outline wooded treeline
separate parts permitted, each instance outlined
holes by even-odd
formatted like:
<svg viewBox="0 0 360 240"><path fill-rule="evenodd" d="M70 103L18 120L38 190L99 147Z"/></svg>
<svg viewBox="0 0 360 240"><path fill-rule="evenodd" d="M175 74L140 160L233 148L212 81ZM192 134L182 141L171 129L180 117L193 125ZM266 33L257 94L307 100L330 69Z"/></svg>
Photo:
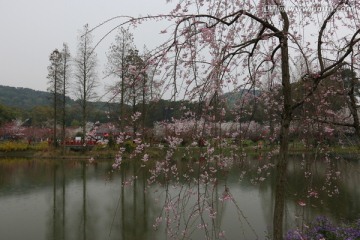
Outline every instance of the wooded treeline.
<svg viewBox="0 0 360 240"><path fill-rule="evenodd" d="M4 86L0 86L0 124L17 119L25 121L27 119L31 119L34 126L39 126L39 127L48 125L52 122L53 114L52 116L53 111L51 103L51 94L48 92L38 91L26 88L19 88ZM191 104L185 101L174 103L167 100L159 100L159 101L148 104L151 110L148 115L146 122L146 126L151 127L155 121L161 121L173 118L171 117L181 116L180 109L183 105L189 106ZM118 115L120 110L118 103L100 102L90 102L89 104L92 110L91 114L89 116L89 121L94 123L98 121L102 123L116 121ZM67 98L67 104L68 112L66 120L66 126L79 126L80 119L78 102L70 98ZM131 110L130 106L126 105L125 109L130 115Z"/></svg>

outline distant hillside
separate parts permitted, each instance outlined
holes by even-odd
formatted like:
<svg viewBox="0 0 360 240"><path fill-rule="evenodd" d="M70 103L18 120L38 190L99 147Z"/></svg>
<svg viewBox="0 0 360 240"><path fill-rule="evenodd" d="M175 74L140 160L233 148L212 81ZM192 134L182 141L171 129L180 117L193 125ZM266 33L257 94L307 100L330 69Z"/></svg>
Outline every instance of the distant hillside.
<svg viewBox="0 0 360 240"><path fill-rule="evenodd" d="M239 102L243 97L243 96L248 94L250 96L259 96L261 92L260 90L253 90L241 89L238 91L234 92L230 92L223 94L223 98L227 99L226 100L227 106L230 108L234 108L238 101Z"/></svg>
<svg viewBox="0 0 360 240"><path fill-rule="evenodd" d="M24 119L29 118L33 118L34 122L38 118L37 122L45 121L52 118L51 112L52 108L52 97L50 93L42 91L38 91L27 88L20 88L4 86L0 85L0 106L10 107L16 116ZM192 110L195 111L199 105L195 102L181 101L174 102L167 100L161 100L157 102L148 103L146 107L147 111L147 115L146 126L152 126L155 121L169 120L173 117L178 118L182 117L183 111L181 110L183 105ZM94 122L98 121L103 122L113 121L114 122L118 121L120 108L118 103L96 102L92 102L88 104L91 111L88 120ZM243 89L238 91L226 93L221 96L226 102L229 108L234 108L239 100L246 94L250 94L250 96L257 96L261 93L258 90L250 91ZM78 102L68 97L67 104L67 125L71 125L75 121L81 122L81 117ZM132 107L125 105L125 114L128 116L132 114ZM136 107L137 111L141 111L141 107L140 105Z"/></svg>
<svg viewBox="0 0 360 240"><path fill-rule="evenodd" d="M0 85L0 107L2 106L8 108L10 108L12 112L17 112L18 114L16 116L23 119L39 117L39 111L42 111L46 116L43 116L43 120L53 116L51 115L52 103L52 96L49 92L33 90L33 89L17 87L12 87ZM89 121L107 121L107 116L104 111L111 112L116 110L120 108L116 104L103 102L93 102L88 104L91 110L91 114L89 117ZM69 126L74 119L80 122L79 105L75 100L67 97L68 124ZM0 119L1 121L2 113L0 108ZM48 113L45 112L51 110Z"/></svg>
<svg viewBox="0 0 360 240"><path fill-rule="evenodd" d="M38 91L27 88L14 87L4 86L0 85L0 104L10 107L13 107L21 109L28 110L36 106L49 106L51 97L50 93L42 91Z"/></svg>

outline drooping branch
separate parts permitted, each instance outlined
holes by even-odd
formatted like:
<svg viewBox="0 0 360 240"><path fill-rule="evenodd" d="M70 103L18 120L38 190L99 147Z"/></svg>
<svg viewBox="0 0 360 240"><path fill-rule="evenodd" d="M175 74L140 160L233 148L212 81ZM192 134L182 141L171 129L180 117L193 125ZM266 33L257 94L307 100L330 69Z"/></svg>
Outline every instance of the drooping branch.
<svg viewBox="0 0 360 240"><path fill-rule="evenodd" d="M318 59L320 66L320 71L324 72L325 68L322 53L322 40L324 32L328 23L337 12L339 7L346 1L341 0L337 5L330 13L324 21L320 29L318 37L317 51L318 55Z"/></svg>
<svg viewBox="0 0 360 240"><path fill-rule="evenodd" d="M354 124L350 123L346 123L342 122L331 121L323 119L316 118L312 118L312 120L313 120L320 123L330 124L339 126L350 127L354 127Z"/></svg>
<svg viewBox="0 0 360 240"><path fill-rule="evenodd" d="M353 52L353 48L355 44L357 44L360 40L360 38L356 38L356 36L360 33L360 29L358 29L353 35L351 40L348 45L347 43L346 49L347 47L346 51L339 59L329 66L320 71L316 76L310 76L306 74L302 77L303 79L308 78L312 79L313 81L313 85L311 89L306 95L303 99L293 104L292 109L294 110L304 104L304 103L309 97L313 95L321 81L326 78L332 75L337 71L344 65L345 65L345 59Z"/></svg>

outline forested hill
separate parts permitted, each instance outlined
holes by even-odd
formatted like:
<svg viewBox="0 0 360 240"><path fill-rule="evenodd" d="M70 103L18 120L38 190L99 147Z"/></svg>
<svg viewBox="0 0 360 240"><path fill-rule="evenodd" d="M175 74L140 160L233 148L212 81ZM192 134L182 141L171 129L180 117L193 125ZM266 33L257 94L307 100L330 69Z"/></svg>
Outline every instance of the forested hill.
<svg viewBox="0 0 360 240"><path fill-rule="evenodd" d="M38 91L27 88L16 87L12 87L0 85L0 104L10 107L14 107L20 109L28 110L36 106L46 106L50 105L50 100L51 98L50 93L42 91Z"/></svg>
<svg viewBox="0 0 360 240"><path fill-rule="evenodd" d="M49 92L33 90L33 89L17 87L12 87L0 85L0 104L9 107L25 110L29 110L37 106L51 106L51 101L52 97ZM238 92L225 93L223 96L227 99L228 106L231 108L235 102L242 98L244 94L248 93L252 94L259 95L259 91L257 90L254 92L242 89ZM69 105L73 105L76 102L68 97L67 102ZM98 103L96 107L100 107L106 103Z"/></svg>
<svg viewBox="0 0 360 240"><path fill-rule="evenodd" d="M5 121L17 118L22 119L32 118L34 124L41 124L52 118L52 96L49 92L32 90L28 88L20 88L4 86L0 85L0 123ZM158 121L169 120L173 117L178 118L182 117L182 106L186 106L188 110L196 110L199 104L195 102L181 101L174 102L167 100L162 100L155 102L147 103L146 122L146 126L152 126L154 122ZM119 115L119 103L96 102L92 102L88 104L91 110L88 120L92 122L101 121L99 122L116 121ZM246 94L258 95L260 91L250 91L242 89L236 92L226 93L219 97L226 99L227 107L231 109L235 106L237 101L241 99ZM71 125L81 121L79 111L79 104L74 100L68 97L67 102L67 125ZM125 105L125 114L131 115L133 111L130 106ZM137 111L141 111L142 106L136 106ZM230 114L225 120L231 120Z"/></svg>

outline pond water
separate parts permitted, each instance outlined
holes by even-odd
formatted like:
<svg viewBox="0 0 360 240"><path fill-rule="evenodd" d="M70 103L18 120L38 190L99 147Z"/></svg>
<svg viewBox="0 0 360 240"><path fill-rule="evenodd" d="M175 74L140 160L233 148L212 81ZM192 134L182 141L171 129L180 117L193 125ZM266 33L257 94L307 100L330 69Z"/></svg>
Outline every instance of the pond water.
<svg viewBox="0 0 360 240"><path fill-rule="evenodd" d="M196 171L200 163L189 163L182 161L176 162L178 176L174 173L170 174L171 178L164 178L151 184L151 176L148 168L135 164L124 164L119 171L112 171L113 161L96 161L92 163L87 161L71 160L0 159L0 239L22 240L27 239L95 239L183 239L223 239L264 239L271 231L274 200L274 181L275 169L271 163L259 155L231 164L226 168L216 171L211 167L205 172ZM335 221L360 219L360 166L358 157L341 158L328 156L316 159L312 156L297 155L290 158L288 172L288 180L286 184L285 229L301 227L303 223L319 215L328 217Z"/></svg>

